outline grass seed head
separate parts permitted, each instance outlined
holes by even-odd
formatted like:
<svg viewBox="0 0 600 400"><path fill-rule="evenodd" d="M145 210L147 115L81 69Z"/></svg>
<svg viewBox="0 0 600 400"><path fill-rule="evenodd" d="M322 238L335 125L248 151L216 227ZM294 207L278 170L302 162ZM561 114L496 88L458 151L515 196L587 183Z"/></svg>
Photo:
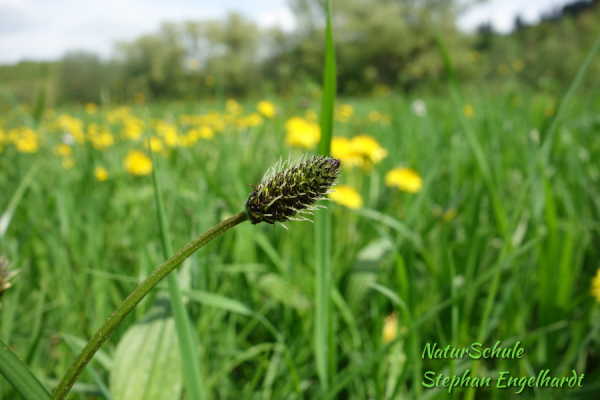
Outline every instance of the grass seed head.
<svg viewBox="0 0 600 400"><path fill-rule="evenodd" d="M306 160L304 156L294 162L280 162L267 173L260 184L255 186L246 203L246 211L252 224L257 224L261 222L266 222L272 224L276 222L282 223L291 220L310 220L303 215L309 214L323 206L315 205L316 201L324 199L336 181L339 174L340 160L325 156L314 156Z"/></svg>

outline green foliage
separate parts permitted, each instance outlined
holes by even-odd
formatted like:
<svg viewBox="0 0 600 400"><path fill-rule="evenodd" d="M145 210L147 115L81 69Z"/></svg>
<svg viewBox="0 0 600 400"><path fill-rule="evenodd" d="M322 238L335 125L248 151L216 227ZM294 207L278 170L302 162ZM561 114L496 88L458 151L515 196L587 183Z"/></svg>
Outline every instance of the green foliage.
<svg viewBox="0 0 600 400"><path fill-rule="evenodd" d="M586 374L584 388L591 397L600 372L594 362L600 329L597 303L588 290L598 267L600 196L598 192L600 145L592 110L598 96L575 94L563 116L548 157L547 178L541 179L536 161L542 149L535 131L543 125L544 110L533 107L540 95L520 89L520 102L513 102L514 90L489 94L462 92L475 112L469 122L509 223L504 228L496 216L491 190L482 177L481 166L449 95L424 97L428 113L422 118L411 112L411 96L341 100L352 104L356 115L346 123L335 121L334 135L364 133L374 136L390 154L369 171L344 168L340 183L354 186L364 198L364 207L356 212L328 201L332 219L331 327L336 371L328 392L319 392L314 356L315 294L313 224L290 221L289 230L245 223L199 252L177 275L190 289L183 291L201 352L207 398L240 398L255 396L273 398L335 396L362 399L379 392L381 398L422 398L433 393L420 385L424 370L457 371L471 366L469 360L421 360L424 342L469 346L482 331L485 344L501 340L506 346L520 340L528 355L519 362L497 359L481 362L481 371L509 370L521 376L550 367L558 375L573 369ZM162 260L160 232L154 212L153 188L149 178L129 176L123 168L122 158L129 148L143 144L126 142L101 152L81 143L73 147L74 168L66 170L49 148L36 154L18 154L7 146L0 158L0 185L9 193L21 192L18 203L0 195L0 210L13 209L11 224L0 242L0 249L21 271L19 280L3 295L0 316L0 336L45 384L64 374L75 353L62 339L64 333L87 339L148 272ZM286 118L301 112L295 101L277 103L281 114L255 128L228 130L191 148L174 148L160 158L159 174L170 233L175 248L242 208L253 183L281 156L289 154L281 133ZM385 186L385 173L398 165L410 166L424 178L423 189L416 195ZM199 115L216 106L210 103L150 104L132 110L151 119L166 119L193 109ZM154 303L152 298L141 303L102 348L115 362L120 341L143 320ZM99 385L87 371L71 397L81 400L98 391ZM398 339L386 345L381 336L386 319L396 311ZM111 391L111 363L99 362L90 368ZM56 110L79 116L88 124L105 118L106 109L90 116L73 107ZM372 110L391 115L391 124L367 122ZM106 182L94 180L94 165L103 165L112 173ZM489 314L483 311L495 277L500 276ZM502 398L503 391L477 389L477 396ZM540 396L563 398L575 392L542 391ZM1 381L2 398L12 400L7 382ZM26 175L36 160L42 163L35 175ZM533 398L535 392L528 390L518 398ZM179 349L174 344L169 347L174 358ZM160 286L156 300L168 289ZM26 181L28 190L18 189ZM181 132L186 126L175 122Z"/></svg>

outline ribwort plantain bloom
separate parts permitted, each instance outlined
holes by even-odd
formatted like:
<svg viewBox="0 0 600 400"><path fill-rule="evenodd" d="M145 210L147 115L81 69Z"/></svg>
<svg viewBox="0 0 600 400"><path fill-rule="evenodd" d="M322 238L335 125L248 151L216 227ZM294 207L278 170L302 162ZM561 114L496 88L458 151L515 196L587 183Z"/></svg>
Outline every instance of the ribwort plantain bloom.
<svg viewBox="0 0 600 400"><path fill-rule="evenodd" d="M257 224L261 222L266 222L270 224L277 222L281 223L290 220L310 220L301 214L310 214L322 206L313 204L317 201L324 199L336 181L339 173L340 160L325 156L314 156L307 160L303 157L294 162L280 162L267 173L260 184L251 186L255 189L249 196L245 206L249 218L252 224Z"/></svg>

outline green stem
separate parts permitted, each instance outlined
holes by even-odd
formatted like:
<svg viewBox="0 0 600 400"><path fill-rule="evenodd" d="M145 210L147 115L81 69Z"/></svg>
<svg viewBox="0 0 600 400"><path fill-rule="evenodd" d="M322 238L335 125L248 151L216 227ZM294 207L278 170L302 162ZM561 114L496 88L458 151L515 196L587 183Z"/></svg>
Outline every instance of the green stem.
<svg viewBox="0 0 600 400"><path fill-rule="evenodd" d="M52 396L52 400L65 399L71 388L88 363L96 352L120 323L131 311L157 284L186 259L199 249L212 240L229 229L248 219L246 212L240 212L210 229L187 244L161 265L128 296L94 335L71 365Z"/></svg>

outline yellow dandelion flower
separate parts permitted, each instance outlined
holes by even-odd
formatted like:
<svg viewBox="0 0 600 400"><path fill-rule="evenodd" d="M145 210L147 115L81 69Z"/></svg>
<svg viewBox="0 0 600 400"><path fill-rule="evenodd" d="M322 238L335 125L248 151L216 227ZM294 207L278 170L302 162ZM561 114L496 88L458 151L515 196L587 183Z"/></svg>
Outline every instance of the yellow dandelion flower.
<svg viewBox="0 0 600 400"><path fill-rule="evenodd" d="M422 188L423 183L422 179L418 174L418 173L411 169L403 167L399 167L391 170L386 174L385 179L386 185L392 187L397 187L398 189L412 193L418 193Z"/></svg>
<svg viewBox="0 0 600 400"><path fill-rule="evenodd" d="M25 153L34 153L36 152L38 148L38 144L36 140L30 139L20 139L15 142L15 145L18 152Z"/></svg>
<svg viewBox="0 0 600 400"><path fill-rule="evenodd" d="M64 169L70 169L75 165L74 160L70 157L66 157L62 159L61 163Z"/></svg>
<svg viewBox="0 0 600 400"><path fill-rule="evenodd" d="M94 172L95 174L95 178L99 181L105 181L107 180L109 176L108 172L105 168L98 166L100 167L96 167Z"/></svg>
<svg viewBox="0 0 600 400"><path fill-rule="evenodd" d="M346 137L333 137L331 143L331 153L332 157L336 158L341 160L343 166L351 168L357 166L363 166L363 159L359 154L355 153L350 139Z"/></svg>
<svg viewBox="0 0 600 400"><path fill-rule="evenodd" d="M286 121L285 125L286 135L286 143L291 146L296 147L302 147L308 149L314 148L319 141L321 134L319 125L313 122L308 121L300 117L292 117Z"/></svg>
<svg viewBox="0 0 600 400"><path fill-rule="evenodd" d="M246 128L258 126L262 123L263 119L263 118L260 114L256 113L251 114L247 116L241 117L237 120L237 123L238 127L242 128Z"/></svg>
<svg viewBox="0 0 600 400"><path fill-rule="evenodd" d="M61 143L53 148L53 152L56 156L60 156L64 157L68 156L72 154L72 147L64 143Z"/></svg>
<svg viewBox="0 0 600 400"><path fill-rule="evenodd" d="M205 139L211 139L214 137L215 133L213 129L211 127L207 126L201 126L198 130L199 137Z"/></svg>
<svg viewBox="0 0 600 400"><path fill-rule="evenodd" d="M143 152L136 150L131 150L128 154L124 161L124 165L127 171L133 175L139 176L144 175L149 175L152 171L152 161Z"/></svg>
<svg viewBox="0 0 600 400"><path fill-rule="evenodd" d="M363 200L360 194L356 190L351 187L344 185L338 185L333 188L333 191L327 196L332 200L337 203L352 209L360 209L363 205Z"/></svg>
<svg viewBox="0 0 600 400"><path fill-rule="evenodd" d="M92 102L85 104L85 108L84 106L85 111L88 115L92 115L96 113L98 109L98 106L94 103L90 103Z"/></svg>
<svg viewBox="0 0 600 400"><path fill-rule="evenodd" d="M386 317L384 321L383 330L383 342L387 344L393 341L397 338L398 332L398 322L397 313L394 312Z"/></svg>
<svg viewBox="0 0 600 400"><path fill-rule="evenodd" d="M163 151L164 147L162 140L156 137L151 137L150 140L150 147L153 153L159 153ZM148 147L148 142L144 140L144 144L147 149Z"/></svg>
<svg viewBox="0 0 600 400"><path fill-rule="evenodd" d="M472 118L474 115L474 111L473 107L469 104L465 104L463 108L463 112L466 117L468 118Z"/></svg>
<svg viewBox="0 0 600 400"><path fill-rule="evenodd" d="M264 116L268 118L272 118L275 116L276 112L276 108L274 104L268 101L264 100L261 101L257 103L257 110Z"/></svg>
<svg viewBox="0 0 600 400"><path fill-rule="evenodd" d="M600 269L598 269L596 275L592 278L591 283L591 292L592 296L594 296L599 303L600 301Z"/></svg>
<svg viewBox="0 0 600 400"><path fill-rule="evenodd" d="M241 114L243 110L243 107L234 99L228 99L226 102L226 109L228 113L233 114Z"/></svg>
<svg viewBox="0 0 600 400"><path fill-rule="evenodd" d="M355 112L353 107L347 104L343 104L336 108L334 117L337 121L344 122L342 123L349 121L354 114L354 112Z"/></svg>
<svg viewBox="0 0 600 400"><path fill-rule="evenodd" d="M382 148L375 138L371 136L367 135L359 135L351 139L351 147L353 152L363 157L367 162L367 166L371 163L376 164L380 162L383 158L387 157L388 153L386 149Z"/></svg>
<svg viewBox="0 0 600 400"><path fill-rule="evenodd" d="M92 145L95 149L100 150L110 147L115 143L114 137L112 135L109 131L105 129L98 134L91 137L90 138Z"/></svg>

